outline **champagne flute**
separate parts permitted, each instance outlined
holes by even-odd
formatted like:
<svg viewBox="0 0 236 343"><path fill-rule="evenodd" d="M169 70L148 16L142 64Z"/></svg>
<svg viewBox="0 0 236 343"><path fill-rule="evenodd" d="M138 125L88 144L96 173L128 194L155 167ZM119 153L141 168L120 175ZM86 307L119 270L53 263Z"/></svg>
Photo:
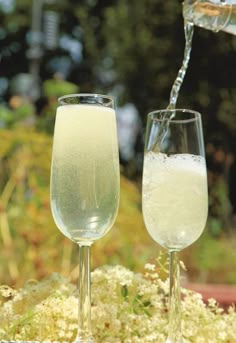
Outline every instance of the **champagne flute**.
<svg viewBox="0 0 236 343"><path fill-rule="evenodd" d="M104 236L111 228L116 218L119 202L119 159L114 101L111 97L97 94L71 94L59 98L60 105L57 110L54 132L51 171L51 207L54 220L60 231L67 237L78 244L79 248L79 296L78 331L76 342L94 343L91 326L90 252L92 243Z"/></svg>
<svg viewBox="0 0 236 343"><path fill-rule="evenodd" d="M179 274L179 252L197 240L202 233L206 223L208 210L208 200L207 177L202 126L200 113L191 110L177 109L168 109L149 113L147 123L145 139L145 149L143 173L142 206L143 214L146 227L151 237L164 248L168 249L170 258L170 272L169 318L168 337L165 343L182 343L181 324L181 308Z"/></svg>

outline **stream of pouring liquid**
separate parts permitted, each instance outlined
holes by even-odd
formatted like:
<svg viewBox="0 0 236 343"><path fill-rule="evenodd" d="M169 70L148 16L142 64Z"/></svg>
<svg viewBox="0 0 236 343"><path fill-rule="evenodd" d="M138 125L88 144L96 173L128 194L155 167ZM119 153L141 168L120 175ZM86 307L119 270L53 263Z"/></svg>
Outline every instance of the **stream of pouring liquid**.
<svg viewBox="0 0 236 343"><path fill-rule="evenodd" d="M176 108L176 105L179 94L188 66L190 58L191 51L192 45L192 41L194 30L194 25L189 22L185 22L184 26L185 38L185 43L184 56L181 68L179 69L178 73L171 90L170 95L169 104L166 111L163 115L163 121L159 127L159 131L157 137L156 143L154 145L157 150L159 150L159 146L163 141L168 131L169 122L174 116L174 112L168 111L168 109L172 110Z"/></svg>
<svg viewBox="0 0 236 343"><path fill-rule="evenodd" d="M184 57L182 65L178 73L174 83L171 90L169 102L168 109L175 109L180 89L182 85L188 66L190 58L191 51L192 45L192 41L194 29L194 25L192 23L186 22L184 26L185 38L185 44Z"/></svg>

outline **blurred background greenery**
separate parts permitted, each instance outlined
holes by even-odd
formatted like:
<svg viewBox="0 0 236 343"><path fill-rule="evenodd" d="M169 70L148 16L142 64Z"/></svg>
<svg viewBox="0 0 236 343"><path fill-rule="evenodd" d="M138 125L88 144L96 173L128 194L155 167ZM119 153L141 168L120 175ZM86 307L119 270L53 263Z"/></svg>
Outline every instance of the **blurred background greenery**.
<svg viewBox="0 0 236 343"><path fill-rule="evenodd" d="M116 97L120 142L121 174L121 202L117 221L109 234L93 246L92 261L93 268L105 263L121 264L136 271L142 270L144 263L154 260L160 249L151 239L146 232L141 213L141 184L143 153L143 140L147 113L151 110L165 108L168 104L170 90L183 59L184 37L181 0L162 1L158 0L129 1L123 0L83 0L79 1L65 0L0 0L0 101L0 283L18 286L32 278L40 279L54 271L77 277L77 248L57 230L51 216L49 198L50 165L53 129L58 96L69 93L88 92L108 93ZM236 151L236 71L235 67L236 47L236 37L222 32L217 33L195 28L192 52L189 67L178 101L178 107L191 108L202 112L207 157L209 189L209 216L206 229L199 241L182 253L182 258L187 267L189 280L199 282L236 283L236 219L235 155Z"/></svg>

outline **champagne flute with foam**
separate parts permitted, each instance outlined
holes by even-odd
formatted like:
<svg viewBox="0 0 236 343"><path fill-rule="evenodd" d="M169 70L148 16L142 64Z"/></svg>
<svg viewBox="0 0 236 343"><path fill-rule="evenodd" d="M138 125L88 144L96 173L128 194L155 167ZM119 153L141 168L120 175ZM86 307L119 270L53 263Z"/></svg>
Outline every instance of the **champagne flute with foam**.
<svg viewBox="0 0 236 343"><path fill-rule="evenodd" d="M149 233L154 240L169 251L170 259L170 281L168 337L165 343L183 343L181 332L181 309L179 275L179 252L193 243L199 238L203 231L207 220L208 206L207 176L202 128L201 115L197 112L189 110L169 109L151 112L148 116L145 140L145 149L143 173L142 207L145 224Z"/></svg>
<svg viewBox="0 0 236 343"><path fill-rule="evenodd" d="M104 236L111 228L117 215L119 200L119 161L115 111L114 106L114 101L111 97L94 94L72 94L59 98L60 105L57 110L54 133L51 169L51 207L54 220L60 231L67 237L78 244L79 248L79 310L77 342L94 343L91 325L91 301L90 278L90 248L93 243Z"/></svg>

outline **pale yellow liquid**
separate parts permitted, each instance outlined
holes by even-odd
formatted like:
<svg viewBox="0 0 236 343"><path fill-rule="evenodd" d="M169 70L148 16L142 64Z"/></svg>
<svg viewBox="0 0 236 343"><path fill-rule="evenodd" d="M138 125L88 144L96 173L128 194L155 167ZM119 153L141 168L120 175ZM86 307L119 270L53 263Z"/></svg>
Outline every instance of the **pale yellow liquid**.
<svg viewBox="0 0 236 343"><path fill-rule="evenodd" d="M216 3L209 1L211 0L205 1L191 1L191 5L189 0L184 2L183 13L185 20L191 22L198 26L215 31L224 31L236 35L236 1L234 0L232 2L232 6L226 2L225 4Z"/></svg>
<svg viewBox="0 0 236 343"><path fill-rule="evenodd" d="M119 162L116 123L115 113L113 109L107 108L97 105L65 105L58 108L57 112L54 135L52 165L51 174L51 206L54 219L58 227L64 235L77 242L81 242L89 244L103 236L110 229L113 224L117 214L119 199Z"/></svg>
<svg viewBox="0 0 236 343"><path fill-rule="evenodd" d="M208 208L207 183L205 160L203 157L186 154L173 155L169 158L165 154L149 152L145 155L144 162L143 187L143 213L146 226L148 231L152 238L162 246L166 248L180 250L188 246L198 239L202 232L206 223Z"/></svg>

